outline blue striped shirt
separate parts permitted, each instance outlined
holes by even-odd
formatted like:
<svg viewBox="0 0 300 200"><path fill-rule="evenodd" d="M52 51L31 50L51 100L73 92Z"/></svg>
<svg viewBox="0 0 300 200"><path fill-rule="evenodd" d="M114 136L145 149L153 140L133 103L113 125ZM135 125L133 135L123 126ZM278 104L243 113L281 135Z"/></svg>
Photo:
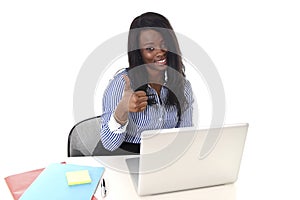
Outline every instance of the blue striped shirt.
<svg viewBox="0 0 300 200"><path fill-rule="evenodd" d="M103 111L101 129L101 139L104 147L109 150L112 151L116 149L125 141L131 143L140 143L141 133L145 130L164 129L178 127L188 127L193 125L192 122L193 109L192 105L194 101L193 94L190 82L186 80L185 83L184 92L187 102L187 109L181 113L181 120L177 126L178 121L177 110L176 106L165 106L168 91L166 87L161 87L160 98L154 89L150 87L148 92L151 94L155 94L155 99L157 103L153 105L148 105L144 111L140 112L129 112L128 117L128 123L123 126L117 123L113 116L113 114L118 104L122 97L125 85L125 81L122 75L127 74L126 70L123 70L114 77L109 83L104 93L102 104Z"/></svg>

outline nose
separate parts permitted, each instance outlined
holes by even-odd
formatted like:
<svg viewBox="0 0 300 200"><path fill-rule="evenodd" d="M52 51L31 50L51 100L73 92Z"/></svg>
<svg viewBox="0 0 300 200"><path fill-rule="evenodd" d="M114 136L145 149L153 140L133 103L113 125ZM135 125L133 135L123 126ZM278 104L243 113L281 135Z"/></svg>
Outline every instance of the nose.
<svg viewBox="0 0 300 200"><path fill-rule="evenodd" d="M162 48L158 48L156 53L156 57L159 58L164 57L167 51L167 50Z"/></svg>

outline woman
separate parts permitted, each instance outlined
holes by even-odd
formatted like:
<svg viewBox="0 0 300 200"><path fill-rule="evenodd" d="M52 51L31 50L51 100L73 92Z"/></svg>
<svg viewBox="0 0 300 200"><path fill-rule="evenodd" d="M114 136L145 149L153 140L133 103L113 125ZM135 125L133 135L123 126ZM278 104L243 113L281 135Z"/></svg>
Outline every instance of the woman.
<svg viewBox="0 0 300 200"><path fill-rule="evenodd" d="M184 68L177 39L172 27L167 19L163 16L159 14L151 12L147 12L135 18L131 24L128 39L128 53L129 67L116 75L110 82L104 93L103 100L103 112L102 119L101 140L104 147L109 151L113 151L119 148L132 152L139 153L139 146L141 133L145 130L192 126L192 113L193 95L190 83L185 79Z"/></svg>

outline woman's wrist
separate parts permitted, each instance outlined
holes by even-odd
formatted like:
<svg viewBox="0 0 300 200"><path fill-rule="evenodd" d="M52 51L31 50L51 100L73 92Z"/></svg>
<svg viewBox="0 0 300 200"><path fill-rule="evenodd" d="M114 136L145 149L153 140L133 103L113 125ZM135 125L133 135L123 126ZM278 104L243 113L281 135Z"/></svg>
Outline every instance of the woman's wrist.
<svg viewBox="0 0 300 200"><path fill-rule="evenodd" d="M127 102L122 99L119 103L113 114L113 116L118 123L122 125L125 125L127 123L128 119L128 102Z"/></svg>
<svg viewBox="0 0 300 200"><path fill-rule="evenodd" d="M128 117L125 118L127 119L121 119L121 118L117 116L116 112L114 112L113 116L114 118L119 124L124 125L127 123L128 119Z"/></svg>

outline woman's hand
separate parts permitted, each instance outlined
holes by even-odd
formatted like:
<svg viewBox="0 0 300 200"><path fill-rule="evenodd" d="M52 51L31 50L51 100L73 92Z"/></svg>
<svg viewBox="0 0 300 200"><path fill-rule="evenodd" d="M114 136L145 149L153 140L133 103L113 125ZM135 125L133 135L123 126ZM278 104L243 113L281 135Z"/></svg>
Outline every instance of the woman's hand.
<svg viewBox="0 0 300 200"><path fill-rule="evenodd" d="M131 88L130 85L130 81L127 75L123 75L123 77L125 80L125 86L123 96L121 101L123 101L123 103L127 104L127 108L126 110L130 112L140 112L146 109L148 97L147 98L146 92L142 91L138 91L134 92Z"/></svg>
<svg viewBox="0 0 300 200"><path fill-rule="evenodd" d="M142 91L137 91L135 92L131 89L130 84L130 80L128 76L126 75L122 75L125 80L125 85L122 98L117 107L114 114L115 119L121 124L125 124L127 122L128 116L128 112L141 112L146 109L148 97L147 98L146 92Z"/></svg>
<svg viewBox="0 0 300 200"><path fill-rule="evenodd" d="M131 89L130 84L130 80L127 75L123 75L123 77L125 80L125 86L123 96L121 101L124 101L125 105L127 104L127 110L130 112L140 112L146 109L147 103L148 98L145 91L137 91L135 92ZM128 103L125 103L126 102Z"/></svg>

